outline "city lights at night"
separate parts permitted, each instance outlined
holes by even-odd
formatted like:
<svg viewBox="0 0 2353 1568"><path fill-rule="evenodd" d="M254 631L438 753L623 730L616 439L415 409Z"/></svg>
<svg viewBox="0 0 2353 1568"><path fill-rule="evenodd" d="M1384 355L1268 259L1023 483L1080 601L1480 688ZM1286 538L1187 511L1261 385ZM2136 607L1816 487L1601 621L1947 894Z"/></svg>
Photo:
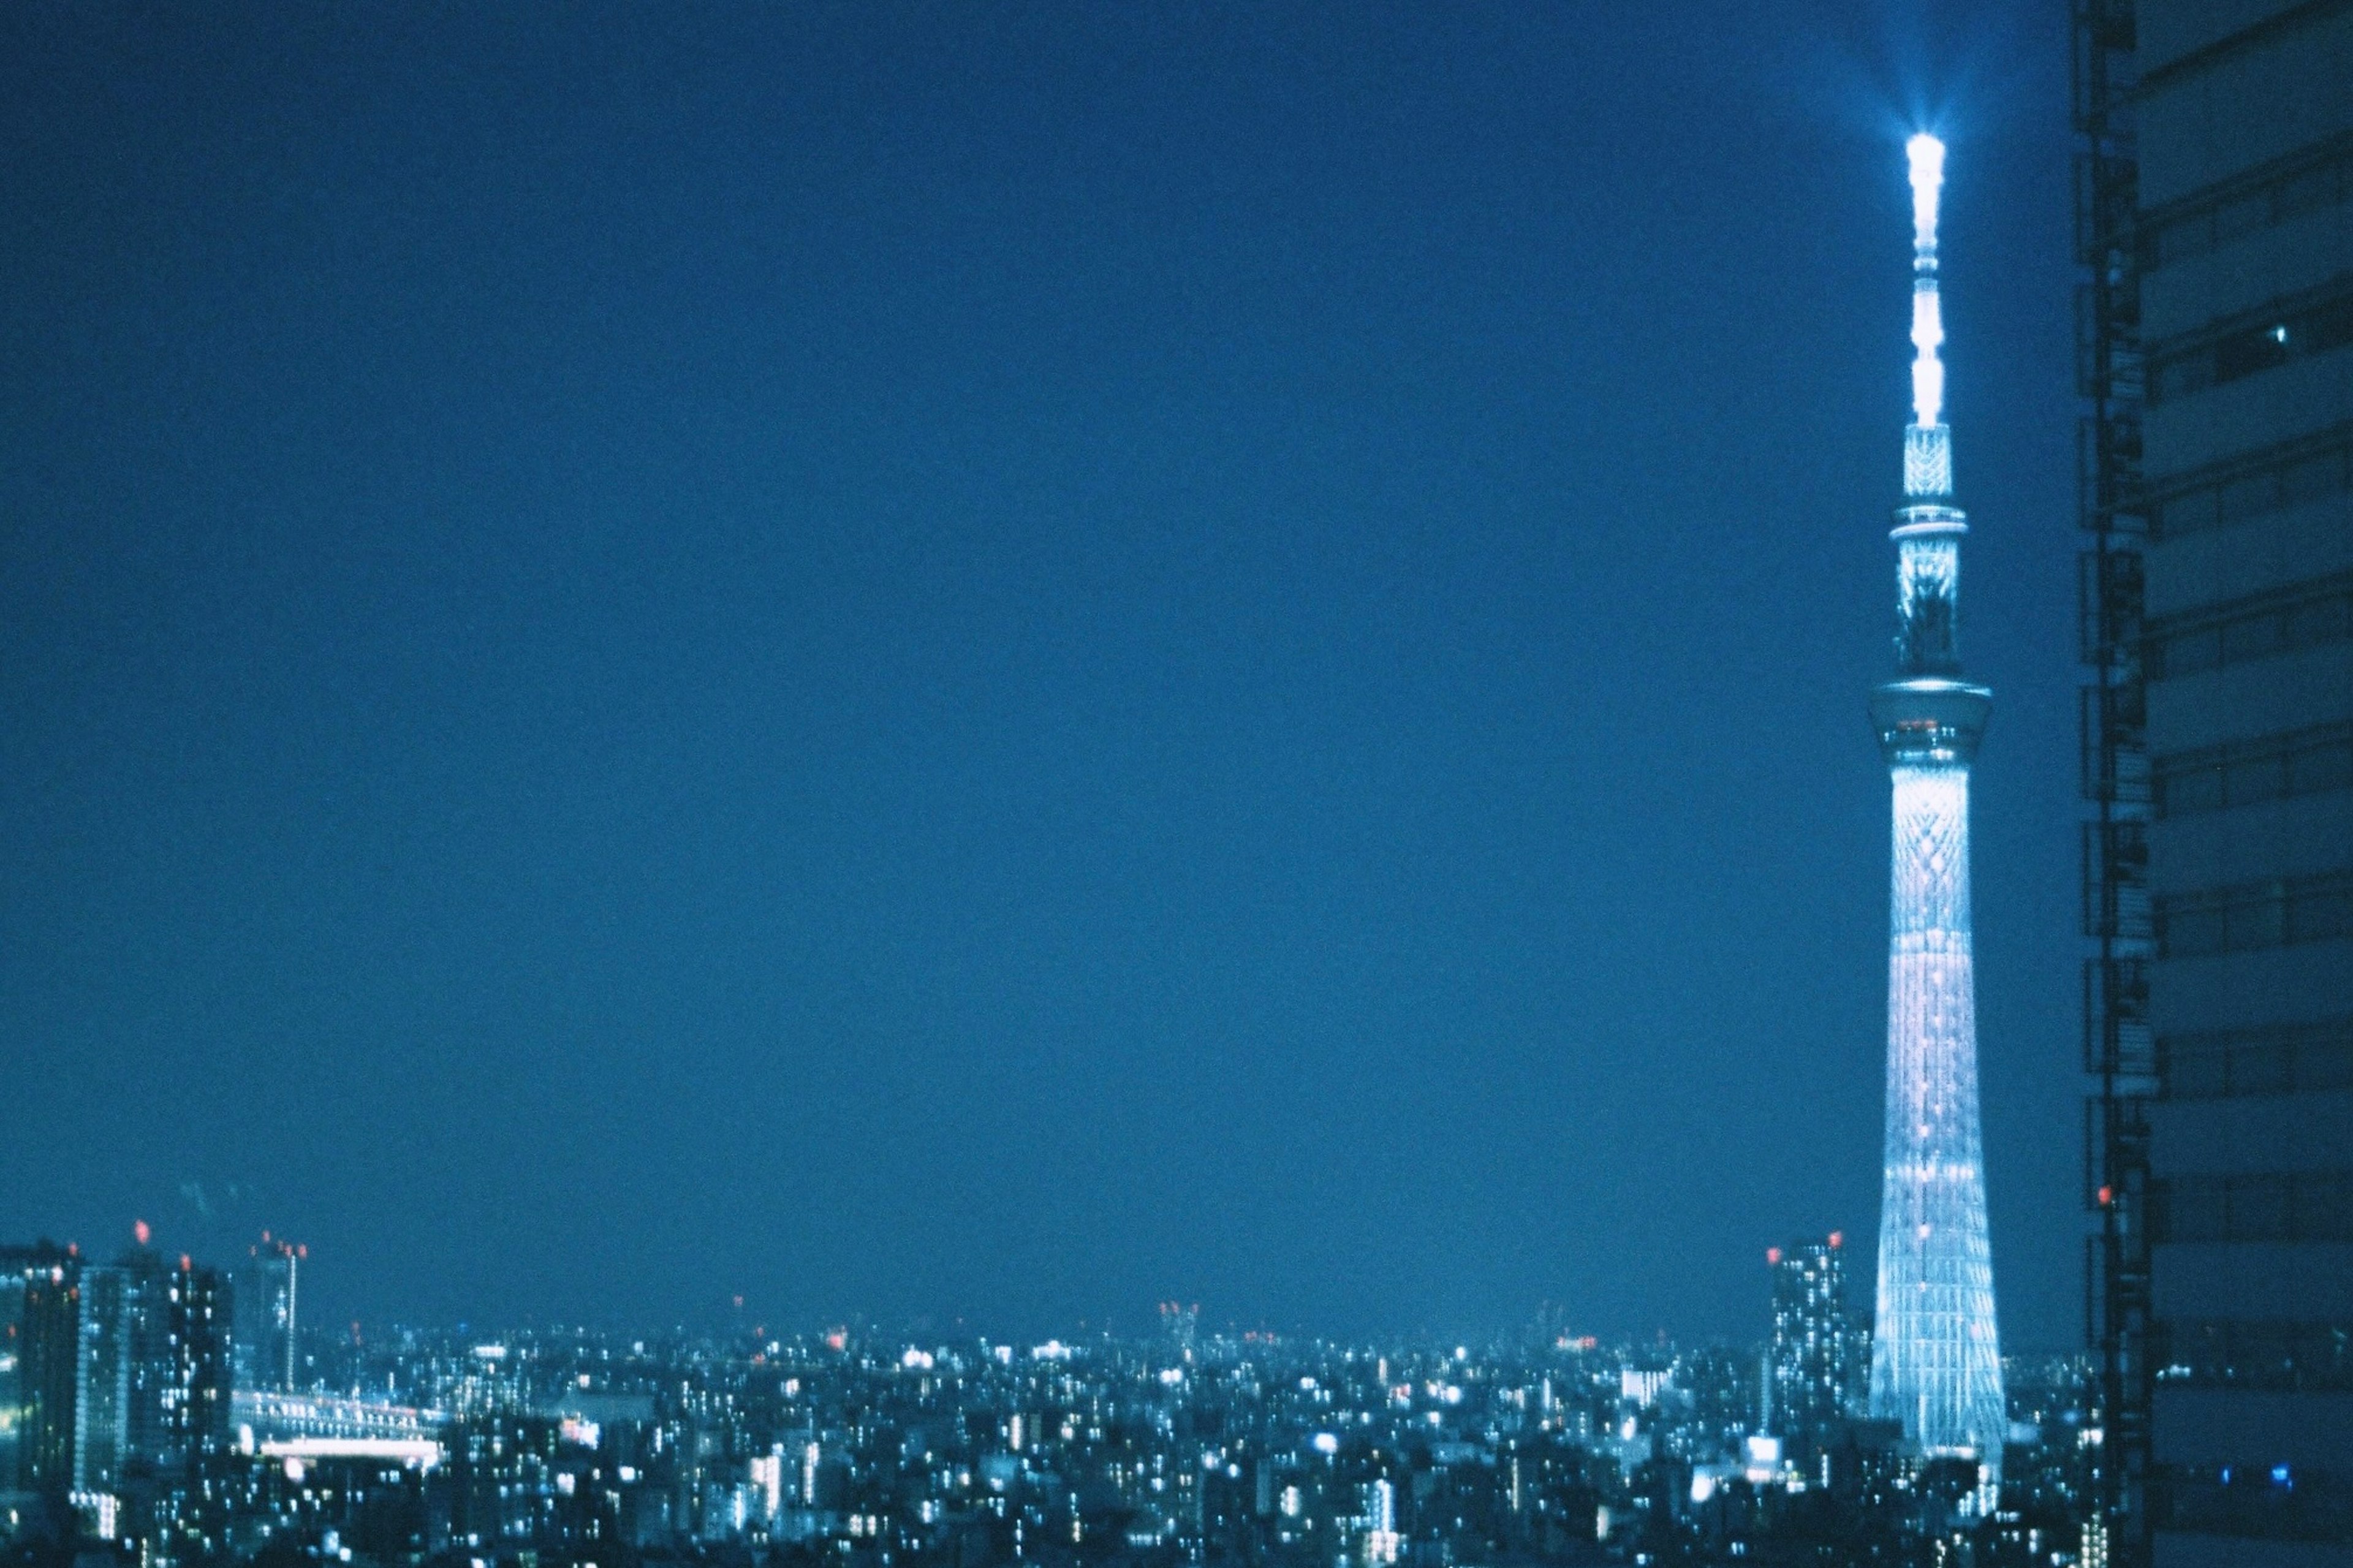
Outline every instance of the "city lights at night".
<svg viewBox="0 0 2353 1568"><path fill-rule="evenodd" d="M2353 6L2337 0L1692 0L1672 6L1195 0L31 0L0 23L0 1487L3 1568L2353 1568Z"/></svg>

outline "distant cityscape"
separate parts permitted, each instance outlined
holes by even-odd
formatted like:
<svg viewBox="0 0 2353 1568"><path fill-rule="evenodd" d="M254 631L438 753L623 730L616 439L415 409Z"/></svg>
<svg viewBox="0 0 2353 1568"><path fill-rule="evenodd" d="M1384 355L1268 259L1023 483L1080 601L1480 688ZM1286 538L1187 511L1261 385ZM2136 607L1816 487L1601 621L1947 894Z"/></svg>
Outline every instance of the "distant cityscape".
<svg viewBox="0 0 2353 1568"><path fill-rule="evenodd" d="M1767 1248L1757 1298L1771 1328L1761 1344L1608 1344L1552 1316L1499 1342L1352 1343L1202 1330L1198 1305L1163 1303L1157 1334L1008 1343L852 1328L789 1334L751 1323L718 1335L308 1330L301 1304L305 1247L266 1233L229 1268L158 1251L144 1226L112 1264L46 1242L8 1252L0 1479L13 1479L12 1533L32 1552L174 1568L237 1562L496 1568L620 1568L653 1558L765 1555L770 1565L1255 1563L1310 1568L1437 1568L1514 1562L2005 1563L2106 1568L2098 1377L2090 1356L2026 1365L2000 1357L1979 1125L1968 849L1968 778L1991 694L1963 680L1957 635L1962 511L1953 504L1951 431L1943 419L1937 214L1946 149L1926 133L1906 147L1914 200L1914 402L1896 525L1899 668L1870 698L1894 798L1885 1163L1872 1312L1851 1307L1841 1233Z"/></svg>
<svg viewBox="0 0 2353 1568"><path fill-rule="evenodd" d="M2003 203L2073 206L2074 421L2033 439L2076 450L2079 794L2073 869L2038 868L2078 911L2081 1041L2036 1070L2085 1075L2084 1119L2040 1117L2034 1137L2082 1145L2082 1179L2031 1183L2036 1201L2082 1211L2084 1350L2002 1352L1980 1105L1969 789L1993 695L1965 673L1959 644L1962 511L1946 405L1939 206L1947 149L1925 129L1910 139L1912 403L1894 521L1895 668L1867 700L1892 795L1883 1204L1870 1247L1836 1233L1759 1242L1747 1341L1613 1340L1548 1308L1509 1332L1342 1341L1220 1324L1215 1304L1160 1303L1146 1332L1074 1328L1039 1343L856 1321L657 1330L323 1321L306 1300L307 1247L264 1232L229 1258L182 1253L140 1225L120 1252L36 1239L0 1247L0 1568L1523 1568L1538 1563L1883 1565L1886 1568L2348 1568L2353 1560L2353 6L2342 0L2074 0L2067 8L2071 184L2004 191ZM307 223L333 182L307 171L271 210ZM2053 527L1992 487L1984 512L2012 531ZM61 427L108 405L69 378ZM2053 396L1970 426L2049 423ZM73 263L135 245L92 227ZM1670 1175L1707 1195L1732 1163ZM178 384L148 397L195 426ZM191 161L215 184L248 157ZM63 162L59 188L106 190Z"/></svg>
<svg viewBox="0 0 2353 1568"><path fill-rule="evenodd" d="M51 1242L0 1249L0 1477L17 1560L174 1568L215 1562L428 1563L452 1568L607 1568L668 1560L903 1565L1252 1563L1365 1568L1548 1561L1672 1563L1842 1562L2098 1564L2105 1560L2090 1512L2103 1447L2089 1357L2012 1358L1999 1506L1975 1509L1976 1465L1918 1460L1896 1423L1865 1418L1871 1326L1850 1300L1842 1236L1798 1240L1765 1252L1755 1307L1770 1335L1755 1343L1604 1342L1548 1310L1519 1332L1477 1342L1341 1342L1205 1328L1199 1306L1162 1303L1152 1333L1011 1343L844 1326L791 1333L755 1323L712 1333L311 1325L301 1310L306 1248L269 1236L230 1267L170 1254L142 1238L106 1263Z"/></svg>

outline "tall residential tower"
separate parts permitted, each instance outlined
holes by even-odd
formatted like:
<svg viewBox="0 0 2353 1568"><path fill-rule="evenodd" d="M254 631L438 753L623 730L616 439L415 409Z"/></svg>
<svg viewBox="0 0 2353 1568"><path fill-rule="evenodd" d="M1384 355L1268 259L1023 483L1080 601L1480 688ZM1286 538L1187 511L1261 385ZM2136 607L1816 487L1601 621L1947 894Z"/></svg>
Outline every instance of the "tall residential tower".
<svg viewBox="0 0 2353 1568"><path fill-rule="evenodd" d="M2087 1186L2095 1221L2091 1302L2104 1375L2103 1507L2113 1563L2138 1568L2353 1568L2353 4L2330 0L2075 0L2083 480L2085 789L2086 1067L2095 1077Z"/></svg>
<svg viewBox="0 0 2353 1568"><path fill-rule="evenodd" d="M1771 1282L1772 1330L1767 1369L1767 1431L1788 1441L1788 1452L1797 1457L1810 1456L1836 1422L1852 1414L1851 1384L1857 1335L1848 1315L1842 1235L1834 1231L1824 1239L1796 1241L1767 1252Z"/></svg>
<svg viewBox="0 0 2353 1568"><path fill-rule="evenodd" d="M1975 1458L1988 1490L1998 1481L2005 1422L1983 1179L1977 1075L1968 847L1968 773L1990 707L1989 690L1962 679L1955 632L1960 543L1967 521L1954 503L1949 428L1942 422L1943 376L1936 229L1944 146L1925 134L1908 143L1915 223L1913 422L1905 434L1904 491L1892 535L1898 546L1898 677L1873 690L1870 707L1893 781L1893 852L1885 1149L1870 1401L1874 1417L1901 1421L1907 1442L1925 1457Z"/></svg>
<svg viewBox="0 0 2353 1568"><path fill-rule="evenodd" d="M308 1250L265 1232L259 1244L249 1248L248 1261L238 1268L233 1285L235 1321L232 1340L236 1387L251 1391L290 1391L299 1386L297 1336L299 1270Z"/></svg>

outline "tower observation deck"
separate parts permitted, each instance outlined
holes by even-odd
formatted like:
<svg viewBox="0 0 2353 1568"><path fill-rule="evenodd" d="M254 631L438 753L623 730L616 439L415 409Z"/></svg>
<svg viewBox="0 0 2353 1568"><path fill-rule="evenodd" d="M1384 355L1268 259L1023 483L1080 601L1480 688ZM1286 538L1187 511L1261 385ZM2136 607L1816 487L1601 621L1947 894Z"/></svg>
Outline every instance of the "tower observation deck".
<svg viewBox="0 0 2353 1568"><path fill-rule="evenodd" d="M1968 775L1990 708L1990 691L1963 679L1955 633L1960 545L1968 525L1954 499L1950 431L1944 422L1936 225L1945 148L1925 134L1907 145L1914 203L1913 421L1905 433L1904 501L1894 513L1898 564L1897 676L1873 691L1870 710L1893 781L1893 837L1884 1166L1869 1405L1874 1418L1901 1421L1907 1443L1924 1458L1972 1458L1980 1468L1979 1500L1990 1503L1998 1480L2006 1425L1984 1190L1976 1052L1968 842Z"/></svg>

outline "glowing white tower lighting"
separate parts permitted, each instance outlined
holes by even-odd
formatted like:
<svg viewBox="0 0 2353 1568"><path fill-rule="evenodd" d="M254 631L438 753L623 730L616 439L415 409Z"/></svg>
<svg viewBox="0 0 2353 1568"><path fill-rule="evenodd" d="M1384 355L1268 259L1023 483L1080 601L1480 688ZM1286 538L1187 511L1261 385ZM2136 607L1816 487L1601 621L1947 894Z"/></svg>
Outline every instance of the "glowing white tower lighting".
<svg viewBox="0 0 2353 1568"><path fill-rule="evenodd" d="M1871 1387L1872 1415L1902 1423L1908 1442L1924 1456L1973 1458L1980 1468L1979 1506L1996 1498L2006 1424L1984 1191L1977 1075L1968 847L1968 773L1991 706L1988 689L1963 681L1955 635L1959 542L1968 530L1954 500L1950 437L1944 422L1936 225L1945 148L1925 134L1907 144L1915 213L1913 422L1905 432L1904 494L1892 534L1898 546L1898 678L1874 689L1870 708L1894 784L1885 1152Z"/></svg>
<svg viewBox="0 0 2353 1568"><path fill-rule="evenodd" d="M1944 340L1937 280L1936 230L1945 148L1936 138L1923 134L1914 137L1907 145L1914 202L1915 279L1911 338L1916 352L1913 378L1915 425L1922 429L1940 429L1944 371L1936 353Z"/></svg>

